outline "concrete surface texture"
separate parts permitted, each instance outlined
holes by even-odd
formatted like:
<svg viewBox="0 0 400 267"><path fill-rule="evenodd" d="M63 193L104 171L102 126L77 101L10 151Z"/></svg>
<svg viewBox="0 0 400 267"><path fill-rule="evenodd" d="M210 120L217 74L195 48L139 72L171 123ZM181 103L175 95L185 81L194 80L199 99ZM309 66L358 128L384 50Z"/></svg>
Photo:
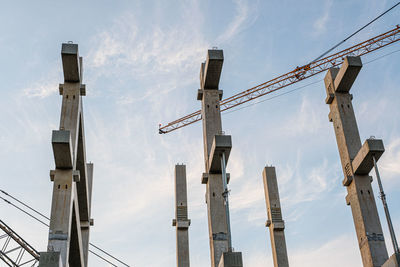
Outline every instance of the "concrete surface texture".
<svg viewBox="0 0 400 267"><path fill-rule="evenodd" d="M64 84L60 85L60 93L62 97L61 117L59 130L53 131L52 142L55 164L55 169L50 172L51 180L53 184L53 191L47 253L40 253L45 256L40 258L39 266L59 266L58 260L53 260L58 253L62 266L87 266L88 262L89 229L93 222L90 218L91 194L93 179L93 164L86 163L86 156L84 126L82 110L82 87L82 58L79 57L77 44L68 43L62 45L61 53L64 73Z"/></svg>
<svg viewBox="0 0 400 267"><path fill-rule="evenodd" d="M222 90L219 90L219 81L222 69L223 61L223 50L208 50L206 62L201 64L200 75L200 85L201 89L198 92L197 99L202 101L202 117L203 131L204 151L205 173L202 175L208 179L202 179L206 184L206 198L208 219L211 263L211 267L217 267L224 252L228 252L229 246L228 221L223 194L224 190L224 186L221 168L221 152L231 148L231 143L230 136L224 136L222 129L220 109L219 102L222 97ZM216 140L219 140L221 144L225 145L229 142L227 149L218 149ZM224 162L227 163L227 156ZM215 136L221 136L220 138Z"/></svg>
<svg viewBox="0 0 400 267"><path fill-rule="evenodd" d="M263 179L265 196L268 218L266 225L269 229L270 233L271 245L272 252L274 265L276 267L289 267L287 252L284 230L285 226L282 217L278 186L275 167L270 167L265 167L263 171Z"/></svg>
<svg viewBox="0 0 400 267"><path fill-rule="evenodd" d="M175 165L175 219L173 219L173 226L176 226L176 258L178 267L190 267L189 244L188 229L190 225L190 221L188 218L187 191L186 172L186 165Z"/></svg>
<svg viewBox="0 0 400 267"><path fill-rule="evenodd" d="M367 174L355 174L352 163L362 147L356 120L352 104L352 96L349 92L362 66L360 57L346 57L341 69L333 68L329 69L324 79L327 95L326 102L330 108L329 119L333 124L344 176L343 184L347 189L346 202L351 208L363 264L364 267L373 267L382 266L388 258L381 225L378 214L373 191L371 185L372 178Z"/></svg>

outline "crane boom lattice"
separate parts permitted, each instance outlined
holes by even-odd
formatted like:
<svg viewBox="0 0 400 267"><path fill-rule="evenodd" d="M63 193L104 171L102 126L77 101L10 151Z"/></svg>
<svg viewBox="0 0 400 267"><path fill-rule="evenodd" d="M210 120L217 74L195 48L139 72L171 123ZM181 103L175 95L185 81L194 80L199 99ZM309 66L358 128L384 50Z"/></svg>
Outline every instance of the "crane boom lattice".
<svg viewBox="0 0 400 267"><path fill-rule="evenodd" d="M40 256L38 252L5 223L0 219L0 231L4 233L0 235L0 259L9 266L13 267L18 266L37 266Z"/></svg>
<svg viewBox="0 0 400 267"><path fill-rule="evenodd" d="M326 57L315 61L300 67L296 67L293 71L287 73L261 84L227 98L220 101L221 112L225 111L258 98L318 74L332 67L338 66L342 64L346 56L362 56L396 42L400 40L400 27L398 24L394 29L348 48ZM160 125L159 130L159 134L165 134L194 123L202 119L201 110L199 110L169 123L164 126Z"/></svg>

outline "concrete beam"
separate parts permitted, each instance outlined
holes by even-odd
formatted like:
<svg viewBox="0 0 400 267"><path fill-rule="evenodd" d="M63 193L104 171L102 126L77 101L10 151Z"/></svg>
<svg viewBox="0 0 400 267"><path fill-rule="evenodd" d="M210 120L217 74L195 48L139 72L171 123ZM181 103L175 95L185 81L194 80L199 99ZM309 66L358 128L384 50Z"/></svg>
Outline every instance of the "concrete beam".
<svg viewBox="0 0 400 267"><path fill-rule="evenodd" d="M232 142L231 137L230 135L215 135L213 141L210 152L209 159L209 165L208 163L209 169L208 173L221 173L222 169L221 162L221 158L223 151L225 154L225 165L228 165L227 164L232 146Z"/></svg>
<svg viewBox="0 0 400 267"><path fill-rule="evenodd" d="M218 267L243 267L242 253L240 252L223 252L223 254L221 256Z"/></svg>
<svg viewBox="0 0 400 267"><path fill-rule="evenodd" d="M340 93L349 92L356 78L362 67L361 57L355 57L347 56L344 61L335 79L335 91Z"/></svg>
<svg viewBox="0 0 400 267"><path fill-rule="evenodd" d="M379 139L367 139L352 162L352 166L353 168L354 174L361 175L368 175L374 166L372 156L374 156L377 162L385 150L383 145L383 141Z"/></svg>
<svg viewBox="0 0 400 267"><path fill-rule="evenodd" d="M214 49L212 50L208 50L206 62L201 65L200 78L201 88L204 89L219 89L219 82L224 58L223 55L223 50L220 50Z"/></svg>
<svg viewBox="0 0 400 267"><path fill-rule="evenodd" d="M61 56L62 58L64 77L64 82L76 83L81 81L80 76L81 73L80 68L80 63L78 50L78 46L77 44L67 43L63 43L62 46Z"/></svg>
<svg viewBox="0 0 400 267"><path fill-rule="evenodd" d="M60 130L53 130L52 135L52 144L55 163L57 169L72 169L73 167L73 155L72 146L71 135L70 131Z"/></svg>

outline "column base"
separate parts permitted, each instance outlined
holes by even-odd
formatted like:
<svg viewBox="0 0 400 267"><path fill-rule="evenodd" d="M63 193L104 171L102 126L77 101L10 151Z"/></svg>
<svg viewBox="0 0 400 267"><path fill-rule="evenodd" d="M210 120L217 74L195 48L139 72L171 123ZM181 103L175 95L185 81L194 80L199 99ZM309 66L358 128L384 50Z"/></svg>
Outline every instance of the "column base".
<svg viewBox="0 0 400 267"><path fill-rule="evenodd" d="M221 258L218 267L243 267L242 253L240 252L224 252L221 256Z"/></svg>
<svg viewBox="0 0 400 267"><path fill-rule="evenodd" d="M40 254L39 267L63 267L61 260L60 252L40 252Z"/></svg>

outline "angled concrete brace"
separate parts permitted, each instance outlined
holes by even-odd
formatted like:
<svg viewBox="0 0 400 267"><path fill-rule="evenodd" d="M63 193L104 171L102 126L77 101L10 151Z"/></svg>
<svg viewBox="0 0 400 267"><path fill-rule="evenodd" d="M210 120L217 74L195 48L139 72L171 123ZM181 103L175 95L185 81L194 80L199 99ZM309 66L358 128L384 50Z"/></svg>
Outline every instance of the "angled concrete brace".
<svg viewBox="0 0 400 267"><path fill-rule="evenodd" d="M329 69L325 77L325 84L327 96L326 101L330 108L329 119L333 123L343 171L344 175L343 185L346 186L348 194L346 197L347 204L351 206L352 213L363 264L365 266L371 267L382 266L388 258L381 225L376 206L375 199L371 185L372 178L368 174L372 167L372 163L368 160L371 154L369 151L375 149L381 150L379 139L369 142L362 148L356 120L352 104L352 96L349 92L362 66L360 57L346 57L341 69L333 68ZM374 153L381 153L384 151L375 151Z"/></svg>
<svg viewBox="0 0 400 267"><path fill-rule="evenodd" d="M50 171L50 179L54 182L49 233L48 252L43 254L48 256L40 260L39 266L58 266L58 261L53 259L59 255L62 266L87 266L89 237L89 227L92 223L90 216L91 197L93 173L93 164L86 163L84 128L82 106L82 95L85 95L85 86L81 84L82 80L82 58L79 57L77 44L63 44L61 53L64 73L64 84L60 85L60 93L63 97L62 102L60 125L59 130L53 131L52 142L55 164L55 170ZM45 260L50 258L55 265Z"/></svg>

